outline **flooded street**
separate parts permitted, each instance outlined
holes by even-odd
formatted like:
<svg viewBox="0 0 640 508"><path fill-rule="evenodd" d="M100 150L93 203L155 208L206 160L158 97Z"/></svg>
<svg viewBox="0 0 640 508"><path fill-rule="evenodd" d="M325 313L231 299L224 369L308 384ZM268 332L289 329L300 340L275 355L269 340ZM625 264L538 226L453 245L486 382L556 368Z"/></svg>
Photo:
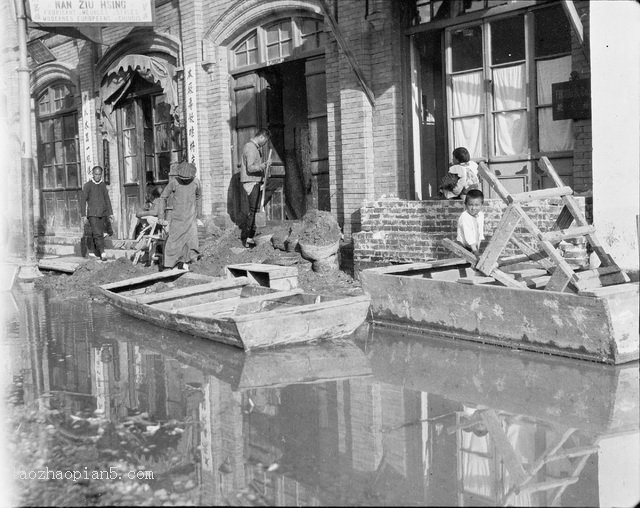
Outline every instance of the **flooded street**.
<svg viewBox="0 0 640 508"><path fill-rule="evenodd" d="M640 499L639 479L638 362L616 367L438 339L422 340L393 331L362 326L350 340L251 353L151 326L98 301L50 299L33 289L2 294L5 328L1 354L12 385L6 415L16 502L21 505L164 505L319 506L323 505L580 506L634 506Z"/></svg>

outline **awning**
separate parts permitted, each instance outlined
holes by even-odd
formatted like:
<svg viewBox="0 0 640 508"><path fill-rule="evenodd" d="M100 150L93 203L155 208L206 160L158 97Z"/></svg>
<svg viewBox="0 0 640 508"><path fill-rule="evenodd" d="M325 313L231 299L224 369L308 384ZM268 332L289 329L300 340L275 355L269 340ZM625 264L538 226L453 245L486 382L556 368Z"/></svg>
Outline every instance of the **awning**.
<svg viewBox="0 0 640 508"><path fill-rule="evenodd" d="M107 71L103 79L102 92L103 101L108 107L110 113L120 99L126 94L136 74L151 83L160 85L166 97L166 103L170 105L173 112L178 107L178 97L174 78L175 74L174 66L158 58L136 54L129 54L124 57Z"/></svg>

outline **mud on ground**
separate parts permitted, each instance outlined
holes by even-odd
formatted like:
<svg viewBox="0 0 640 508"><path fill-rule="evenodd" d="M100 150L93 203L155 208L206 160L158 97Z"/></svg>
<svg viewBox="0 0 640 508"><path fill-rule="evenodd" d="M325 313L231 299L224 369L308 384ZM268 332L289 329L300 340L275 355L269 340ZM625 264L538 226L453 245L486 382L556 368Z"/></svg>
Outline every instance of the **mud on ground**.
<svg viewBox="0 0 640 508"><path fill-rule="evenodd" d="M257 244L254 248L248 249L243 247L240 238L240 230L233 228L207 235L200 243L201 258L190 266L192 272L215 276L223 276L225 265L244 263L264 263L294 266L298 267L299 287L310 292L345 294L360 294L362 290L359 282L353 279L351 275L340 270L336 270L323 275L312 271L310 262L303 259L298 252L287 252L273 248L270 238L280 226L264 228L256 238ZM120 258L116 260L104 262L93 259L88 261L73 274L55 274L51 272L35 282L36 287L50 290L55 293L62 294L67 298L90 297L92 287L99 285L157 272L158 265L147 267L140 264L134 265L126 258Z"/></svg>

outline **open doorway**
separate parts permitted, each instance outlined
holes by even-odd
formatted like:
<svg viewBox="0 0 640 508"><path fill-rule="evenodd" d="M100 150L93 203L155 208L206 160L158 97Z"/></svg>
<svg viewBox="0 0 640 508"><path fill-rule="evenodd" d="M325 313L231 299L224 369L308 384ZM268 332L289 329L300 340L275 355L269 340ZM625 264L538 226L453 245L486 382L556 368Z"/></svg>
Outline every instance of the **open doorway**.
<svg viewBox="0 0 640 508"><path fill-rule="evenodd" d="M234 138L234 154L237 168L239 164L243 146L259 128L268 128L271 133L271 142L264 152L265 161L270 149L272 153L271 177L281 184L266 209L268 220L277 221L301 218L308 209L330 210L325 73L323 57L290 61L234 76L233 98Z"/></svg>

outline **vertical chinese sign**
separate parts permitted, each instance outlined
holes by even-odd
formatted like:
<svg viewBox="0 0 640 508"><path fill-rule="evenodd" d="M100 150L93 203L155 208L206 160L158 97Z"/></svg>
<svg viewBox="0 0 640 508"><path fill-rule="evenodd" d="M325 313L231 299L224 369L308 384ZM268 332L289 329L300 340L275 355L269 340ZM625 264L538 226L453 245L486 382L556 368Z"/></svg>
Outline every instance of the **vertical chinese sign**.
<svg viewBox="0 0 640 508"><path fill-rule="evenodd" d="M188 160L195 165L199 173L199 154L197 106L196 83L196 64L192 63L185 66L185 80L186 118L186 128L188 152Z"/></svg>
<svg viewBox="0 0 640 508"><path fill-rule="evenodd" d="M94 109L94 103L88 91L83 91L81 95L82 99L82 133L84 150L83 155L83 161L88 181L91 170L94 165L94 138L93 134L95 130L94 120L95 116L93 113Z"/></svg>

